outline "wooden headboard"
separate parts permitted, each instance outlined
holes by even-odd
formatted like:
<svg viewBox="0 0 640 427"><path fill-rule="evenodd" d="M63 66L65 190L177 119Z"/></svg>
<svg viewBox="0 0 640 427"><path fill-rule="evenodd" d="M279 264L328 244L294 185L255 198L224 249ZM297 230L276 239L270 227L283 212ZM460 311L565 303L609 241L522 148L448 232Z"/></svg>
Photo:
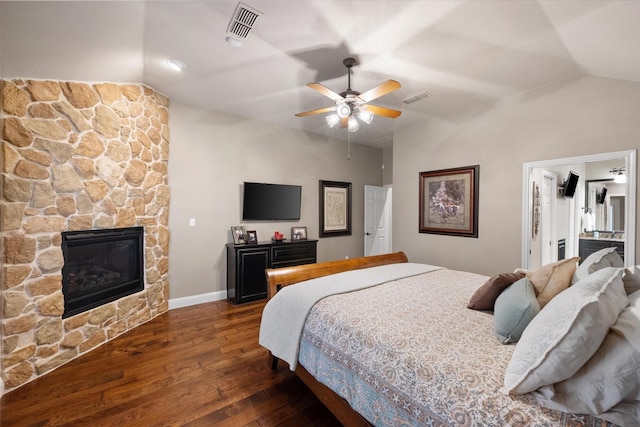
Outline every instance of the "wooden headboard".
<svg viewBox="0 0 640 427"><path fill-rule="evenodd" d="M271 298L283 287L303 281L345 271L354 270L388 264L409 262L407 256L402 252L396 252L394 253L341 260L273 269L268 269L265 271L267 279L268 289L268 297Z"/></svg>

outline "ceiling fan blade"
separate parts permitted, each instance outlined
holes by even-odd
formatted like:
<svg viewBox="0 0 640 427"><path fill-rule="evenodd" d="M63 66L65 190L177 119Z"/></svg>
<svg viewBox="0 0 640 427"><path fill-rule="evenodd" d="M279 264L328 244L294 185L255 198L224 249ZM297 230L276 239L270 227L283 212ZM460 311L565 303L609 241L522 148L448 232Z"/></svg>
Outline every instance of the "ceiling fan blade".
<svg viewBox="0 0 640 427"><path fill-rule="evenodd" d="M342 96L323 85L319 83L308 83L307 86L315 90L321 94L335 101L343 100L344 98Z"/></svg>
<svg viewBox="0 0 640 427"><path fill-rule="evenodd" d="M334 106L330 107L329 107L312 110L295 114L296 117L303 117L311 115L320 114L332 111L333 111L337 108Z"/></svg>
<svg viewBox="0 0 640 427"><path fill-rule="evenodd" d="M361 94L357 97L365 103L369 102L375 99L387 94L400 88L401 87L400 83L394 80L389 80Z"/></svg>
<svg viewBox="0 0 640 427"><path fill-rule="evenodd" d="M392 118L395 118L401 115L401 111L369 104L366 105L366 110L371 112L376 115Z"/></svg>

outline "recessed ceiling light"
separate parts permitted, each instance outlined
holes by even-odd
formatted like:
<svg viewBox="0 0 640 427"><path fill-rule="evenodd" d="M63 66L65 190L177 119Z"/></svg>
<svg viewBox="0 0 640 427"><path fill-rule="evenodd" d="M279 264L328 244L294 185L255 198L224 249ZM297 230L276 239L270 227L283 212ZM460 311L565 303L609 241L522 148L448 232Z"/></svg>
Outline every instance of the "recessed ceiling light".
<svg viewBox="0 0 640 427"><path fill-rule="evenodd" d="M228 37L225 37L225 40L233 46L236 47L241 47L242 45L242 41L239 39L230 36L226 36Z"/></svg>
<svg viewBox="0 0 640 427"><path fill-rule="evenodd" d="M187 67L187 66L184 62L174 59L168 59L166 62L169 67L175 71L179 71L177 72L184 71Z"/></svg>

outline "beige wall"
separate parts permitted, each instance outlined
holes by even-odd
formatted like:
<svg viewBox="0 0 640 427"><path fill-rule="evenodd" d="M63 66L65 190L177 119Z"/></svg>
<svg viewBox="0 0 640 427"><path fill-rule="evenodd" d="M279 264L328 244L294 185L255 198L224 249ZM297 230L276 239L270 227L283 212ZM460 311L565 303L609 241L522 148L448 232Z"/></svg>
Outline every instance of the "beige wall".
<svg viewBox="0 0 640 427"><path fill-rule="evenodd" d="M405 121L395 130L393 159L394 163L393 246L395 250L404 250L411 261L428 263L490 275L510 271L519 266L521 257L522 177L523 163L527 162L640 148L640 84L626 81L585 76L556 83L509 98L465 117L461 115L450 121L421 117L404 111ZM418 233L418 172L470 165L480 164L479 213L479 238L443 236ZM636 246L636 264L640 263L638 251Z"/></svg>
<svg viewBox="0 0 640 427"><path fill-rule="evenodd" d="M171 203L170 229L172 234L170 267L171 299L189 297L226 291L226 261L225 244L232 241L230 226L243 225L249 230L257 230L259 240L269 240L274 231L280 231L289 239L291 226L307 226L309 238L318 238L318 194L319 180L329 180L351 182L353 191L352 236L323 238L318 242L318 260L323 261L363 255L363 219L364 185L382 185L382 149L352 144L350 161L346 159L347 151L346 142L187 106L171 102L170 123L172 144L169 165L169 174L172 192ZM244 181L302 185L302 203L301 220L297 222L242 222L241 217L242 185ZM189 218L196 218L196 227L189 227Z"/></svg>
<svg viewBox="0 0 640 427"><path fill-rule="evenodd" d="M393 185L393 145L388 146L383 148L383 167L384 165L383 174L383 185Z"/></svg>

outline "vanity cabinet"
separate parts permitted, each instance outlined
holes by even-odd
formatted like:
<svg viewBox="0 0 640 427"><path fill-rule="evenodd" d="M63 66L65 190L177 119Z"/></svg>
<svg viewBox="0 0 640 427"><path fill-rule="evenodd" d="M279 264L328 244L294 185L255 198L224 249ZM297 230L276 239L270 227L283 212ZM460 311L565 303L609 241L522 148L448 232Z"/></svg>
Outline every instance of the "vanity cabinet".
<svg viewBox="0 0 640 427"><path fill-rule="evenodd" d="M591 254L605 248L614 247L622 259L624 260L624 242L604 239L579 239L579 248L580 264Z"/></svg>
<svg viewBox="0 0 640 427"><path fill-rule="evenodd" d="M317 258L317 240L305 240L303 241L279 242L263 242L256 244L227 244L227 297L231 302L238 304L267 298L267 283L264 269L315 263Z"/></svg>

